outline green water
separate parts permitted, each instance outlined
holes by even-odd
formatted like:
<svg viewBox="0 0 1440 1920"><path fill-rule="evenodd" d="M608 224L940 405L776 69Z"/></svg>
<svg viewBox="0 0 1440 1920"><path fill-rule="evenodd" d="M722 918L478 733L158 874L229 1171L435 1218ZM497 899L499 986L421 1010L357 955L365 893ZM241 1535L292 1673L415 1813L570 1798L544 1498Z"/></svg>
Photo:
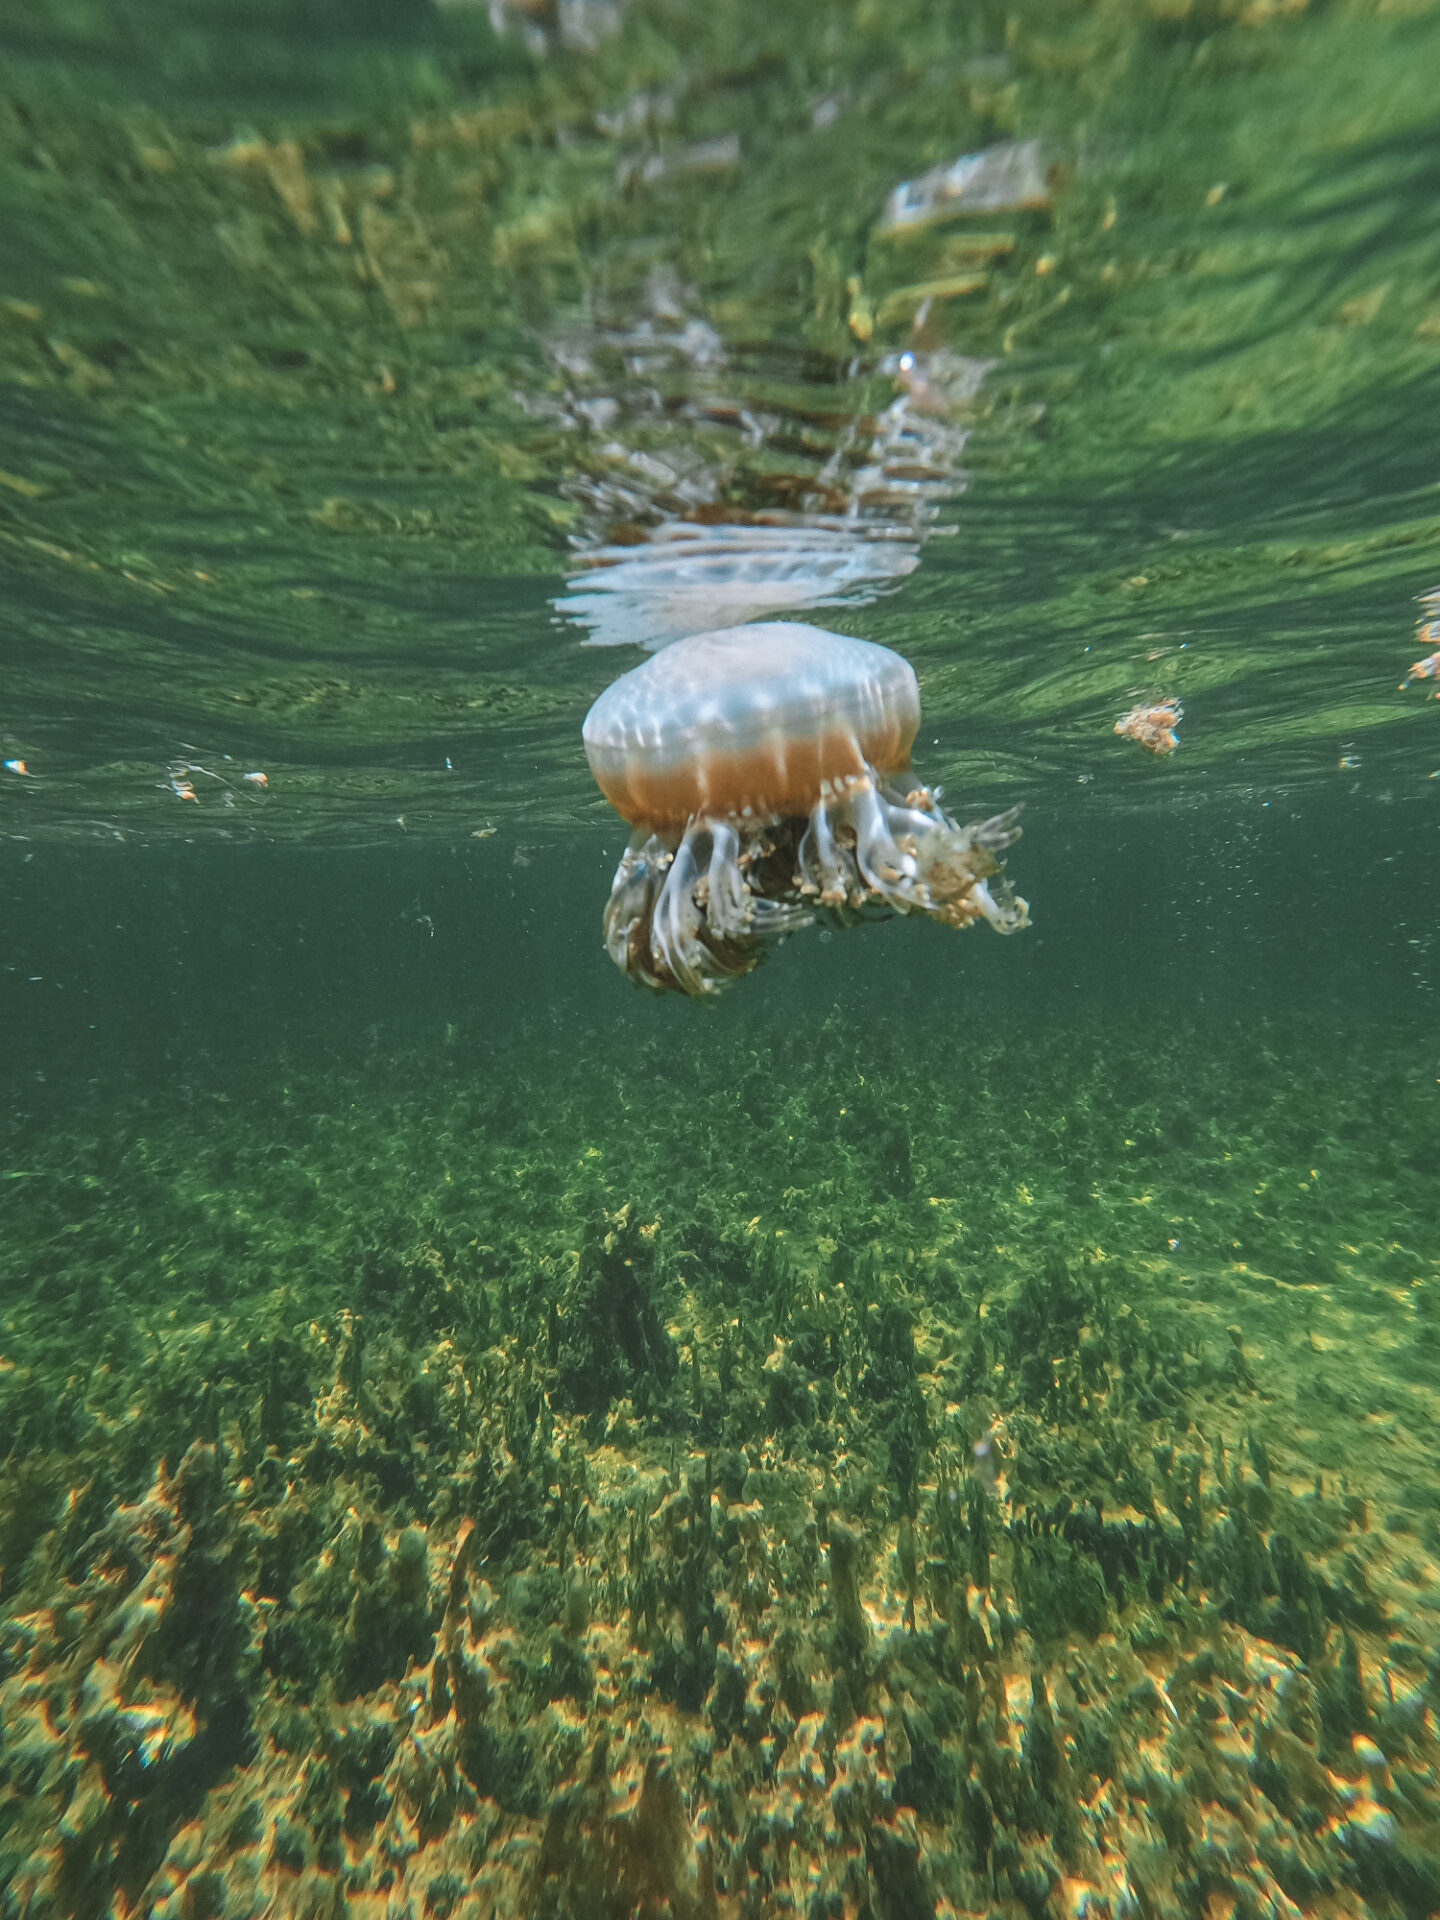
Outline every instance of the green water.
<svg viewBox="0 0 1440 1920"><path fill-rule="evenodd" d="M687 5L102 7L34 0L0 19L0 746L1 1005L7 1074L0 1142L0 1920L115 1915L726 1920L1430 1915L1440 1908L1440 1251L1436 844L1440 706L1406 678L1440 568L1434 419L1440 386L1440 15L1423 5ZM925 702L915 765L965 815L1026 803L1009 870L1035 921L1014 941L908 922L800 933L710 1007L634 991L604 957L599 919L625 833L589 782L578 733L589 701L637 659L555 609L601 546L643 555L676 526L824 531L843 508L914 565L788 610L904 652ZM1045 202L886 231L896 185L1000 142L1035 143ZM874 480L909 353L940 398ZM1128 707L1183 701L1177 751L1154 757L1112 730ZM754 559L687 583L686 616Z"/></svg>

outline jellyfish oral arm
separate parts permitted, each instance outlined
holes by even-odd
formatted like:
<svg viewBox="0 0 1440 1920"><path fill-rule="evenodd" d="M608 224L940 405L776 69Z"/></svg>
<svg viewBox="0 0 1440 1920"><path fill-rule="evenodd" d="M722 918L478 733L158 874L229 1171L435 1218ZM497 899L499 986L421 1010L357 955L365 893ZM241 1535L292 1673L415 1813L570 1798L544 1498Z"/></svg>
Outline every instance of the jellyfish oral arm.
<svg viewBox="0 0 1440 1920"><path fill-rule="evenodd" d="M743 840L737 822L694 819L673 848L662 835L636 829L617 870L605 916L605 945L616 965L655 990L677 988L691 995L707 994L754 967L763 955L763 944L810 923L813 916L798 898L776 898L754 890L744 864L754 854L771 852L752 821Z"/></svg>
<svg viewBox="0 0 1440 1920"><path fill-rule="evenodd" d="M815 887L815 872L826 872L819 849L830 850L828 885L818 888L821 904L839 906L835 893L843 889L844 903L856 908L878 902L898 913L919 913L959 928L981 916L1000 932L1016 932L1029 924L1027 903L1015 896L1004 880L997 855L1019 838L1018 807L980 823L961 826L940 806L938 794L921 786L900 799L888 793L882 780L873 771L836 801L819 803L811 816L800 860L812 849L810 870L802 880L802 892Z"/></svg>
<svg viewBox="0 0 1440 1920"><path fill-rule="evenodd" d="M1011 892L995 856L1019 837L1015 809L978 824L959 826L923 787L900 800L889 798L873 773L815 805L808 818L691 820L677 841L637 828L617 870L605 917L606 947L617 966L650 987L706 995L757 966L768 944L823 917L843 926L860 916L919 913L958 929L981 917L1002 934L1028 926L1028 904Z"/></svg>

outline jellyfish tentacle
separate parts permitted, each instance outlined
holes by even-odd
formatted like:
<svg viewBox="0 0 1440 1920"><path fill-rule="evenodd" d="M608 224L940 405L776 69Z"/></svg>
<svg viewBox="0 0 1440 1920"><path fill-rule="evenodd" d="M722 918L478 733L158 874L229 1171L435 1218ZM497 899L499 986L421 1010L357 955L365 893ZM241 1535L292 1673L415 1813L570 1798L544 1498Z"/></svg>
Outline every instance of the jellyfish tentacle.
<svg viewBox="0 0 1440 1920"><path fill-rule="evenodd" d="M920 863L929 914L943 923L960 928L983 916L997 931L1014 932L1029 924L1026 903L1014 895L1005 879L996 853L1018 838L1013 811L984 822L959 825L948 818L920 843Z"/></svg>
<svg viewBox="0 0 1440 1920"><path fill-rule="evenodd" d="M1027 901L1015 893L998 861L988 878L977 881L974 891L977 903L988 922L997 932L1008 934L1022 930L1030 924ZM1021 836L1022 830L1016 823L1022 808L1017 805L970 828L976 845L991 859L1015 843Z"/></svg>
<svg viewBox="0 0 1440 1920"><path fill-rule="evenodd" d="M856 889L845 870L841 854L835 843L830 816L831 801L823 796L811 810L806 831L800 845L798 860L802 889L817 895L821 904L827 907L844 907Z"/></svg>
<svg viewBox="0 0 1440 1920"><path fill-rule="evenodd" d="M1029 924L1027 902L1013 893L996 857L1019 837L1018 807L980 822L959 824L923 786L903 795L871 774L818 800L808 816L776 821L691 816L677 845L671 834L636 829L619 864L605 916L605 945L615 964L651 988L705 997L758 964L769 941L814 921L809 902L816 900L842 923L892 912L919 913L957 929L983 917L998 933L1014 933Z"/></svg>
<svg viewBox="0 0 1440 1920"><path fill-rule="evenodd" d="M731 820L713 820L706 822L711 835L711 856L705 884L706 903L704 917L708 931L722 941L742 941L760 936L776 936L809 923L811 917L805 907L789 899L768 897L751 884L749 873L751 858L768 850L768 840L763 832L758 840Z"/></svg>
<svg viewBox="0 0 1440 1920"><path fill-rule="evenodd" d="M875 789L893 834L907 832L918 836L933 832L937 826L955 826L953 821L940 803L941 792L939 788L915 787L902 791L876 776L874 780Z"/></svg>
<svg viewBox="0 0 1440 1920"><path fill-rule="evenodd" d="M688 823L677 845L667 835L636 830L620 863L605 916L605 942L612 961L633 977L656 989L676 988L694 996L710 993L756 966L764 953L763 943L811 923L813 916L790 884L776 883L772 824L695 816Z"/></svg>
<svg viewBox="0 0 1440 1920"><path fill-rule="evenodd" d="M995 931L1007 935L1022 930L1030 924L1027 901L1015 893L1003 874L997 873L989 882L979 881L973 887L972 894L984 917Z"/></svg>
<svg viewBox="0 0 1440 1920"><path fill-rule="evenodd" d="M812 924L814 917L804 906L787 900L777 900L751 895L747 911L751 922L747 930L752 937L776 937Z"/></svg>
<svg viewBox="0 0 1440 1920"><path fill-rule="evenodd" d="M882 801L872 781L857 782L849 792L846 811L856 834L855 861L865 885L903 911L925 910L928 904L923 886L919 882L920 867L916 855L897 844Z"/></svg>
<svg viewBox="0 0 1440 1920"><path fill-rule="evenodd" d="M706 951L700 940L702 914L694 893L701 877L695 849L700 823L692 819L675 851L655 908L650 944L658 969L669 973L685 992L696 994L706 991L710 984L706 971Z"/></svg>
<svg viewBox="0 0 1440 1920"><path fill-rule="evenodd" d="M649 984L655 984L641 964L650 951L650 929L655 900L661 885L660 867L669 854L657 836L640 827L633 832L618 866L604 917L604 942L611 960L624 971L640 972Z"/></svg>
<svg viewBox="0 0 1440 1920"><path fill-rule="evenodd" d="M997 853L1014 844L1021 836L1022 830L1016 823L1022 808L1017 804L1004 812L974 825L969 829L977 844L989 853Z"/></svg>
<svg viewBox="0 0 1440 1920"><path fill-rule="evenodd" d="M748 893L740 866L740 835L732 822L721 820L710 822L711 852L707 875L708 893L706 917L711 928L724 939L742 938L750 926L752 897Z"/></svg>
<svg viewBox="0 0 1440 1920"><path fill-rule="evenodd" d="M1027 906L1005 883L997 855L1019 838L1018 807L981 822L960 825L940 803L937 792L921 787L902 796L874 776L851 786L842 811L855 840L853 858L862 890L856 905L866 898L902 913L919 912L957 928L983 917L1000 932L1015 932L1029 924Z"/></svg>

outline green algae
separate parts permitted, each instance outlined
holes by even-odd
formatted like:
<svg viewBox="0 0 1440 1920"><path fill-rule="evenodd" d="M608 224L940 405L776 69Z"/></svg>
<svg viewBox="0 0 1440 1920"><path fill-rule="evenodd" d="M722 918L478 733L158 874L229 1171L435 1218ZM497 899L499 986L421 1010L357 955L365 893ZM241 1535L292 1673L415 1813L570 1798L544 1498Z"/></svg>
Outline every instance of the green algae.
<svg viewBox="0 0 1440 1920"><path fill-rule="evenodd" d="M8 1185L3 1345L4 1879L30 1912L99 1913L110 1899L210 1901L215 1912L408 1895L449 1910L587 1911L579 1886L685 1913L778 1899L794 1878L917 1913L1041 1906L1063 1876L1180 1914L1210 1885L1330 1890L1375 1912L1418 1913L1431 1895L1436 1373L1432 1075L1398 1034L1315 1034L1301 1017L1139 1031L1098 1015L997 1040L776 1030L738 1063L722 1026L694 1026L678 1082L660 1031L609 1063L533 1036L452 1031L448 1053L374 1053L364 1067L287 1065L283 1088L233 1077L223 1104L98 1085L47 1124L24 1118L25 1179ZM1243 1804L1252 1839L1215 1824Z"/></svg>

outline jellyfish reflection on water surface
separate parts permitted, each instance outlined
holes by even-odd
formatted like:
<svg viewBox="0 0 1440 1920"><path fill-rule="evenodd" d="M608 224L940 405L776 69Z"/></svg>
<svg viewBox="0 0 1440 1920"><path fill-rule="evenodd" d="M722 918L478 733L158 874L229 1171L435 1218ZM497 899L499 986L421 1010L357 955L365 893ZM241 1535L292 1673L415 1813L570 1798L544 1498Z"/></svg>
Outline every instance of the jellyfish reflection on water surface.
<svg viewBox="0 0 1440 1920"><path fill-rule="evenodd" d="M676 642L615 682L595 703L583 724L586 755L600 788L633 829L603 917L606 946L617 966L654 989L704 994L755 967L768 942L822 917L839 924L896 913L920 913L954 928L982 917L1006 934L1028 925L1027 904L1011 892L996 856L1019 837L1015 809L976 824L960 825L940 803L940 792L912 782L906 771L920 713L917 680L908 662L888 648L807 625L767 622L710 631Z"/></svg>

